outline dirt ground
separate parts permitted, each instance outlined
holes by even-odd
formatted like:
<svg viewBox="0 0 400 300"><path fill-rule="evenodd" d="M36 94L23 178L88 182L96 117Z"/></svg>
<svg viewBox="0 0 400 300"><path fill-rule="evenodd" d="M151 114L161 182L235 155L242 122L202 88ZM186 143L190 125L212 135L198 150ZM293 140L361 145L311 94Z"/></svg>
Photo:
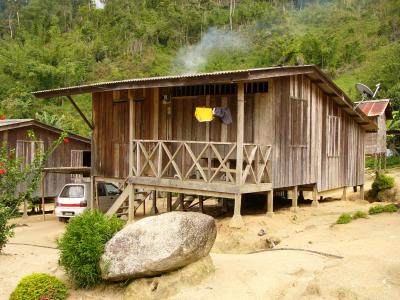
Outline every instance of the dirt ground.
<svg viewBox="0 0 400 300"><path fill-rule="evenodd" d="M400 299L400 215L396 213L371 216L367 219L360 219L345 225L332 225L342 212L367 211L372 204L358 200L358 193L354 193L348 188L348 201L340 201L341 190L324 195L331 198L320 203L319 207L314 208L307 202L301 204L299 211L294 215L285 205L275 210L275 214L271 219L263 213L255 215L244 215L245 228L237 231L228 227L229 217L217 218L218 237L211 254L215 272L196 286L182 286L179 293L169 299ZM63 233L65 224L56 221L53 216L47 216L47 220L43 221L41 216L33 216L26 219L16 219L15 223L28 225L17 227L15 236L0 256L0 299L6 299L23 276L36 272L44 272L52 274L66 281L63 271L57 265L58 253L56 249L35 247L11 243L26 243L52 247L56 246L55 239ZM93 290L72 291L69 299L123 299L124 288L117 284L105 284ZM337 258L306 252L290 250L282 251L265 251L253 254L242 254L264 248L265 237L269 237L280 241L278 248L298 248L324 252L343 257ZM390 174L396 177L396 183L400 186L400 170L390 170ZM263 229L267 236L259 237L258 232ZM370 176L366 175L368 182L366 189L370 186Z"/></svg>

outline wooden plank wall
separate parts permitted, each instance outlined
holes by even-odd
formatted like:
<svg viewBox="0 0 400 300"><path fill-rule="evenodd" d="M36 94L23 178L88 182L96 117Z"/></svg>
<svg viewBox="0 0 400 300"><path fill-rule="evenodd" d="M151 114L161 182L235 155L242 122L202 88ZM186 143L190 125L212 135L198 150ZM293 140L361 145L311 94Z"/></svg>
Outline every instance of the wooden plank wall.
<svg viewBox="0 0 400 300"><path fill-rule="evenodd" d="M237 106L236 95L218 96L203 96L179 97L173 98L170 104L163 104L162 95L168 94L168 90L160 87L158 95L158 101L154 101L154 89L112 91L93 93L93 121L94 127L92 149L93 163L93 172L97 176L124 178L128 175L128 127L129 119L128 98L131 93L135 101L136 120L135 131L135 139L144 139L206 141L208 135L211 141L217 141L236 142L236 122ZM255 141L264 145L271 145L273 141L272 126L273 122L267 120L273 117L272 110L272 93L267 93L245 94L245 143L251 143ZM224 125L217 118L207 125L196 120L194 114L196 107L206 106L207 101L210 107L225 106L230 108L233 120L232 124ZM154 127L158 123L158 132ZM268 131L263 125L268 124ZM209 131L207 136L207 126Z"/></svg>
<svg viewBox="0 0 400 300"><path fill-rule="evenodd" d="M328 190L345 186L362 185L364 176L364 130L342 109L305 75L299 75L274 79L275 125L274 166L273 184L274 188L281 188L316 183L319 191ZM308 105L303 106L304 113L293 115L291 108L294 99L302 99L307 101ZM292 132L293 128L301 128L307 144L292 141L293 137ZM337 122L334 128L329 127L329 116L336 118ZM334 153L328 151L328 145L335 148Z"/></svg>
<svg viewBox="0 0 400 300"><path fill-rule="evenodd" d="M373 154L386 153L386 117L384 114L377 117L375 117L375 120L378 125L378 131L376 132L366 133L365 138L365 154L371 155Z"/></svg>
<svg viewBox="0 0 400 300"><path fill-rule="evenodd" d="M33 130L35 133L38 140L43 142L46 150L52 142L58 138L58 134L35 126L25 127L11 129L7 131L0 132L0 141L6 140L10 149L16 149L16 145L18 140L30 141L27 135L27 130ZM90 144L70 138L70 143L62 143L53 153L49 158L46 167L67 167L71 166L71 150L90 150ZM46 176L45 187L45 197L53 197L57 195L65 184L71 182L71 175L55 174L49 174ZM40 188L34 195L41 196L41 192ZM19 191L24 191L24 185L20 185Z"/></svg>

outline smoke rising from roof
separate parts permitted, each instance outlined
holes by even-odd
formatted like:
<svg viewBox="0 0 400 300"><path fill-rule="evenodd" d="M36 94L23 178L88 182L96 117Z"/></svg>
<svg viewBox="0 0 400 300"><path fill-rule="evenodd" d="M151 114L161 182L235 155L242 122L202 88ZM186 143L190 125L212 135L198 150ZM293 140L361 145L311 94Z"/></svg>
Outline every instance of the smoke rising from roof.
<svg viewBox="0 0 400 300"><path fill-rule="evenodd" d="M210 28L198 43L184 48L179 51L175 61L178 72L182 74L197 73L200 69L206 65L213 52L225 50L244 49L246 45L245 41L238 33L229 31L228 32L215 28Z"/></svg>

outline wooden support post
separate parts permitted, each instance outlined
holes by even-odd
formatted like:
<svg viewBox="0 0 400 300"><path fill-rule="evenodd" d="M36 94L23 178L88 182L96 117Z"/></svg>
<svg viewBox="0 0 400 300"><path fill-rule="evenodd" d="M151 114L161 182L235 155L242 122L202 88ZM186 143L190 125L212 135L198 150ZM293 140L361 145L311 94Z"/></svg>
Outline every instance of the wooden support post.
<svg viewBox="0 0 400 300"><path fill-rule="evenodd" d="M360 199L363 200L364 200L364 185L360 185Z"/></svg>
<svg viewBox="0 0 400 300"><path fill-rule="evenodd" d="M234 214L230 222L229 226L235 228L241 228L244 226L244 222L241 215L241 205L242 195L240 194L235 194L234 213Z"/></svg>
<svg viewBox="0 0 400 300"><path fill-rule="evenodd" d="M179 207L181 211L185 211L184 202L184 194L180 193L178 197L179 199Z"/></svg>
<svg viewBox="0 0 400 300"><path fill-rule="evenodd" d="M171 212L172 210L172 194L173 193L169 192L167 194L167 212Z"/></svg>
<svg viewBox="0 0 400 300"><path fill-rule="evenodd" d="M44 172L42 178L41 186L42 194L42 207L43 221L45 221L45 186L46 172Z"/></svg>
<svg viewBox="0 0 400 300"><path fill-rule="evenodd" d="M353 186L353 192L357 192L357 186Z"/></svg>
<svg viewBox="0 0 400 300"><path fill-rule="evenodd" d="M294 186L291 191L292 205L292 207L290 209L292 212L297 213L298 209L298 186Z"/></svg>
<svg viewBox="0 0 400 300"><path fill-rule="evenodd" d="M272 217L274 213L273 212L273 190L267 192L267 215L268 217Z"/></svg>
<svg viewBox="0 0 400 300"><path fill-rule="evenodd" d="M153 190L152 193L152 204L151 215L155 215L158 214L157 203L156 204L157 200L157 194L156 190Z"/></svg>
<svg viewBox="0 0 400 300"><path fill-rule="evenodd" d="M134 146L133 141L135 138L135 123L136 125L135 116L135 103L133 97L133 93L129 93L129 169L128 176L133 176L134 152ZM139 153L139 149L136 149L137 153ZM139 172L138 167L137 168L137 172Z"/></svg>
<svg viewBox="0 0 400 300"><path fill-rule="evenodd" d="M244 85L243 81L238 83L237 100L237 135L236 139L237 143L236 154L236 183L238 186L242 185L243 159L243 154L244 132ZM235 202L236 204L236 199Z"/></svg>
<svg viewBox="0 0 400 300"><path fill-rule="evenodd" d="M94 206L95 192L95 176L91 176L91 189L90 187L91 195L90 199L89 208L90 210L94 210Z"/></svg>
<svg viewBox="0 0 400 300"><path fill-rule="evenodd" d="M374 157L374 171L377 172L378 171L377 160L377 155L375 152Z"/></svg>
<svg viewBox="0 0 400 300"><path fill-rule="evenodd" d="M386 173L387 165L387 160L386 153L384 153L383 156L384 163L384 167L382 168L384 168L384 172Z"/></svg>
<svg viewBox="0 0 400 300"><path fill-rule="evenodd" d="M347 187L345 186L344 185L342 195L342 199L343 201L347 201Z"/></svg>
<svg viewBox="0 0 400 300"><path fill-rule="evenodd" d="M204 198L203 196L199 196L199 209L201 213L204 213L204 205L203 207Z"/></svg>
<svg viewBox="0 0 400 300"><path fill-rule="evenodd" d="M319 205L318 199L317 184L315 184L313 185L312 198L312 202L311 206L316 207L320 206Z"/></svg>
<svg viewBox="0 0 400 300"><path fill-rule="evenodd" d="M134 219L134 210L135 194L134 186L131 184L130 184L125 188L129 188L130 189L129 193L128 208L128 221L133 221Z"/></svg>

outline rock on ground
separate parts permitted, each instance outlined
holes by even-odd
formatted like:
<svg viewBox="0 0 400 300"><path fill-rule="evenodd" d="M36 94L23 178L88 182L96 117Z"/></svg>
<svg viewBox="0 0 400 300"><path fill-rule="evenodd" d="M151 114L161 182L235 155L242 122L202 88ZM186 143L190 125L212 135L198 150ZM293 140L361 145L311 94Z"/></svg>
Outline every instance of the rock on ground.
<svg viewBox="0 0 400 300"><path fill-rule="evenodd" d="M105 280L118 281L133 278L137 278L157 275L180 268L208 255L214 243L217 232L215 222L213 218L203 214L191 212L172 212L145 218L135 223L128 225L120 231L106 244L104 253L100 261L102 276Z"/></svg>
<svg viewBox="0 0 400 300"><path fill-rule="evenodd" d="M179 270L162 275L158 277L147 278L143 278L135 280L125 289L124 300L137 299L146 300L165 299L178 293L182 286L193 286L198 284L216 270L211 258L209 255Z"/></svg>

